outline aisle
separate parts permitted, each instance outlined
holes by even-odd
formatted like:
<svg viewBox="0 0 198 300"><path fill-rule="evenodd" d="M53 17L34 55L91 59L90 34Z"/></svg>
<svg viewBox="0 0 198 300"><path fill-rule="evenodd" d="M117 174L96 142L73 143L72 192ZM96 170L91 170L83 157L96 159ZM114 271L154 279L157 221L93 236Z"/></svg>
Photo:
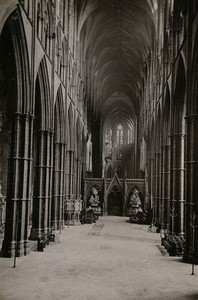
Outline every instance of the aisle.
<svg viewBox="0 0 198 300"><path fill-rule="evenodd" d="M163 256L159 250L158 246L160 242L159 235L147 231L148 226L128 223L126 218L118 217L102 217L96 224L90 225L88 224L67 228L67 226L60 236L60 242L52 243L46 248L44 253L33 252L28 256L17 260L17 269L11 268L12 264L12 259L0 258L0 300L33 300L37 299L48 300L130 300L136 299L139 300L148 299L152 300L175 299L198 299L198 286L197 277L190 275L191 265L182 263L179 258L171 258L167 256Z"/></svg>

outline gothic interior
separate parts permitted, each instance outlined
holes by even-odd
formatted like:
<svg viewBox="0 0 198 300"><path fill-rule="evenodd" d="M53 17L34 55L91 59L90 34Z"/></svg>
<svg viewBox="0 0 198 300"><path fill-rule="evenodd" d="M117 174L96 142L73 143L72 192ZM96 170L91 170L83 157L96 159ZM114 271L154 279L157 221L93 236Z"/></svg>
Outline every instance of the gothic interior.
<svg viewBox="0 0 198 300"><path fill-rule="evenodd" d="M185 240L184 260L191 261L193 248L195 257L198 261L198 229L195 230L195 241L193 236L191 222L198 222L198 96L198 0L36 0L8 0L0 2L0 185L0 226L4 236L2 248L3 256L12 257L16 246L18 256L27 255L30 251L30 240L36 240L44 233L54 230L64 229L66 222L78 223L80 211L88 206L93 189L97 191L92 200L99 199L101 215L126 216L131 194L134 189L138 190L144 211L150 212L152 222L157 224L169 235L175 235Z"/></svg>

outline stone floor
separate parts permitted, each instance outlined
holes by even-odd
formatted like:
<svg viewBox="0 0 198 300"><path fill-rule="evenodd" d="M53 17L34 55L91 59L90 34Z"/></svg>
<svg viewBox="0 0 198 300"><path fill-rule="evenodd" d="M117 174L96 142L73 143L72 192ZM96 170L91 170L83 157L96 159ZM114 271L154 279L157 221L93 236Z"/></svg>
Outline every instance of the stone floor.
<svg viewBox="0 0 198 300"><path fill-rule="evenodd" d="M17 268L13 268L13 259L4 258L0 258L0 300L33 300L37 299L48 300L140 300L148 299L152 300L177 299L179 300L198 299L198 275L191 275L191 265L183 263L180 258L170 257L165 255L160 250L160 239L159 234L147 232L148 226L144 225L131 224L127 222L127 218L109 216L100 218L96 224L88 224L66 228L59 237L46 248L44 253L40 252L32 252L29 256L17 259Z"/></svg>

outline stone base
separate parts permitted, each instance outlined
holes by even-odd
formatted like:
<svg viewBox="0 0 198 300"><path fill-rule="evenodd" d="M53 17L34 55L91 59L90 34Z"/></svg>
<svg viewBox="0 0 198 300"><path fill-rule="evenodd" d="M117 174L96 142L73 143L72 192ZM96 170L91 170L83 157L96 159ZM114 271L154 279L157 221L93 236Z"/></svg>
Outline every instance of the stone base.
<svg viewBox="0 0 198 300"><path fill-rule="evenodd" d="M30 252L30 245L28 240L24 241L22 241L18 242L17 246L17 250L15 241L13 241L9 243L4 240L3 241L1 253L3 257L6 257L10 258L15 256L20 257L28 255Z"/></svg>
<svg viewBox="0 0 198 300"><path fill-rule="evenodd" d="M52 230L55 231L59 230L60 228L59 223L58 225L58 221L53 221L52 224Z"/></svg>
<svg viewBox="0 0 198 300"><path fill-rule="evenodd" d="M9 243L5 240L3 240L2 246L1 253L3 257L9 257L7 258L14 257L15 251L15 242L11 242Z"/></svg>
<svg viewBox="0 0 198 300"><path fill-rule="evenodd" d="M64 229L64 222L62 221L53 221L52 226L52 230L55 231L59 231L63 229Z"/></svg>

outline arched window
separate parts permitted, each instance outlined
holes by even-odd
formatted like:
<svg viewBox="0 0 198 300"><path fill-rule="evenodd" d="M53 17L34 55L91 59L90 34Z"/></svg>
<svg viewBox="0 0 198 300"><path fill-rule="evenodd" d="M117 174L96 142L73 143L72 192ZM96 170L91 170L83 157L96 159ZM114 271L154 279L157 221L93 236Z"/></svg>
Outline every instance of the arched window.
<svg viewBox="0 0 198 300"><path fill-rule="evenodd" d="M119 123L118 127L117 128L117 144L118 146L123 145L123 128L121 124Z"/></svg>
<svg viewBox="0 0 198 300"><path fill-rule="evenodd" d="M109 146L111 150L112 148L112 129L110 129L109 132Z"/></svg>
<svg viewBox="0 0 198 300"><path fill-rule="evenodd" d="M131 130L128 129L127 134L127 144L131 144L132 142L132 134Z"/></svg>
<svg viewBox="0 0 198 300"><path fill-rule="evenodd" d="M112 129L108 128L107 127L105 134L105 155L107 156L111 156L112 154Z"/></svg>

